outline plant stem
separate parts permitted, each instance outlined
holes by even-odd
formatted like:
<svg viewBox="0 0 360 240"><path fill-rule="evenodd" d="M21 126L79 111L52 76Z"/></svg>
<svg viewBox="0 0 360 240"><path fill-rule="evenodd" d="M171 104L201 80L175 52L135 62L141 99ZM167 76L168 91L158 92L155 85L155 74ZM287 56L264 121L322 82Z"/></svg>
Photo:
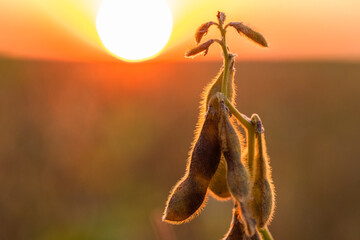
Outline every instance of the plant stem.
<svg viewBox="0 0 360 240"><path fill-rule="evenodd" d="M273 240L273 238L271 234L267 228L266 226L265 228L259 229L259 231L261 235L263 240Z"/></svg>
<svg viewBox="0 0 360 240"><path fill-rule="evenodd" d="M218 26L221 33L222 38L220 44L222 48L223 52L224 62L224 73L223 78L221 92L225 95L223 96L228 97L227 92L227 84L229 68L229 55L226 44L226 30L224 29L222 24L219 24Z"/></svg>

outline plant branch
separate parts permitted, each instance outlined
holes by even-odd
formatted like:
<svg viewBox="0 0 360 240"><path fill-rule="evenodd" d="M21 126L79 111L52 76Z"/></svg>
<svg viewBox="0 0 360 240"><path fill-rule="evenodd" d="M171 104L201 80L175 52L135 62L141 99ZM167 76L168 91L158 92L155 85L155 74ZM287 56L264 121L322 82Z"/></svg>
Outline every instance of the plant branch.
<svg viewBox="0 0 360 240"><path fill-rule="evenodd" d="M221 33L222 38L221 41L218 41L219 45L220 44L223 51L224 65L224 73L223 78L221 92L226 96L224 97L228 97L227 92L227 84L229 68L229 55L226 44L226 31L222 24L220 23L217 25Z"/></svg>
<svg viewBox="0 0 360 240"><path fill-rule="evenodd" d="M232 104L228 98L225 98L225 102L228 108L229 108L233 115L235 115L235 116L247 131L253 128L253 125L250 119L245 115L239 112Z"/></svg>

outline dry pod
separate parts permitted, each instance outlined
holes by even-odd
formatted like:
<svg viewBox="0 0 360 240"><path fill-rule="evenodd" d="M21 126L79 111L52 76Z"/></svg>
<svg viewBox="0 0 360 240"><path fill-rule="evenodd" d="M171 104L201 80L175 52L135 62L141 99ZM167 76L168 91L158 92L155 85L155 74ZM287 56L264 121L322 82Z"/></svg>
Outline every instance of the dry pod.
<svg viewBox="0 0 360 240"><path fill-rule="evenodd" d="M255 158L253 164L253 171L251 193L249 200L249 204L253 215L259 228L262 228L268 224L272 217L275 204L274 203L274 187L272 183L271 172L269 165L269 158L266 151L266 144L261 121L258 115L254 114L251 119L253 123L257 128L255 139Z"/></svg>
<svg viewBox="0 0 360 240"><path fill-rule="evenodd" d="M258 231L256 229L254 235L250 237L246 235L245 231L245 227L243 223L241 221L240 215L240 211L238 208L237 204L235 204L233 211L233 215L232 222L230 228L228 232L224 238L224 240L261 240L261 238Z"/></svg>
<svg viewBox="0 0 360 240"><path fill-rule="evenodd" d="M228 116L228 112L224 102L221 100L220 107L220 113L219 130L221 146L221 150L226 160L227 164L227 178L228 186L230 190L231 194L238 203L241 211L241 218L245 226L245 231L248 236L252 236L255 231L255 222L250 213L248 207L247 203L247 199L249 194L250 184L250 178L249 174L247 170L241 161L241 148L239 138L237 133L231 123Z"/></svg>
<svg viewBox="0 0 360 240"><path fill-rule="evenodd" d="M218 130L218 124L219 118L217 109L218 107L216 101L210 101L209 106L204 123L198 138L191 152L191 157L188 163L187 172L185 176L179 181L173 189L168 199L166 208L164 213L163 220L174 223L180 223L191 218L200 208L204 201L210 181L218 166L220 158L220 148Z"/></svg>

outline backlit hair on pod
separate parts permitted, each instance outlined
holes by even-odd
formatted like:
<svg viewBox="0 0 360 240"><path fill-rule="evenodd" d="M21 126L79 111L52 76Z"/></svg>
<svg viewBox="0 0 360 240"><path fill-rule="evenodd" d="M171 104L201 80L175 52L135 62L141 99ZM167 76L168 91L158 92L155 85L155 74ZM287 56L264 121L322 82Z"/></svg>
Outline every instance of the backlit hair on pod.
<svg viewBox="0 0 360 240"><path fill-rule="evenodd" d="M240 209L241 213L240 216L245 226L245 231L247 236L252 236L255 232L255 222L250 213L248 208L247 201L248 196L250 187L250 177L247 169L241 161L241 147L238 135L229 119L228 114L228 110L223 101L221 101L220 106L220 113L219 130L221 146L221 150L226 160L227 164L227 178L228 186L232 196L239 204Z"/></svg>
<svg viewBox="0 0 360 240"><path fill-rule="evenodd" d="M254 114L251 118L252 123L256 126L257 131L255 137L255 158L253 164L253 171L251 193L250 200L249 202L252 213L256 220L257 225L259 228L263 228L268 224L272 217L275 205L274 200L274 187L272 182L271 173L271 169L269 165L269 158L267 154L266 147L264 132L261 121L258 115Z"/></svg>
<svg viewBox="0 0 360 240"><path fill-rule="evenodd" d="M194 217L201 207L204 202L209 184L212 177L214 175L219 163L221 150L220 149L218 129L219 116L218 115L218 105L217 101L210 101L209 106L202 129L196 142L191 152L191 156L188 162L187 170L185 176L176 184L171 193L167 202L163 217L163 220L173 223L181 223Z"/></svg>

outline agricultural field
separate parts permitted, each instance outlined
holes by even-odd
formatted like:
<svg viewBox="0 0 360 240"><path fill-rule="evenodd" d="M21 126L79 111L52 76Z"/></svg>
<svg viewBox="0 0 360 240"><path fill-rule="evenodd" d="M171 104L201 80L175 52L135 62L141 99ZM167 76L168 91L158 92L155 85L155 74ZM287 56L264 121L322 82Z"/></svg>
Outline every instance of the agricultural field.
<svg viewBox="0 0 360 240"><path fill-rule="evenodd" d="M0 238L16 240L29 239L100 239L111 240L120 239L139 240L163 239L167 235L170 240L194 239L203 240L220 239L227 230L231 221L232 202L218 202L210 197L203 213L189 223L179 226L171 226L160 222L169 191L176 181L183 175L198 113L199 94L210 79L214 77L221 66L221 62L200 62L189 60L183 62L105 63L70 63L17 60L1 58L0 63ZM325 62L236 62L237 109L249 116L254 112L260 115L264 123L274 182L276 187L276 211L270 229L275 239L356 239L360 213L359 199L360 195L360 146L360 62Z"/></svg>

